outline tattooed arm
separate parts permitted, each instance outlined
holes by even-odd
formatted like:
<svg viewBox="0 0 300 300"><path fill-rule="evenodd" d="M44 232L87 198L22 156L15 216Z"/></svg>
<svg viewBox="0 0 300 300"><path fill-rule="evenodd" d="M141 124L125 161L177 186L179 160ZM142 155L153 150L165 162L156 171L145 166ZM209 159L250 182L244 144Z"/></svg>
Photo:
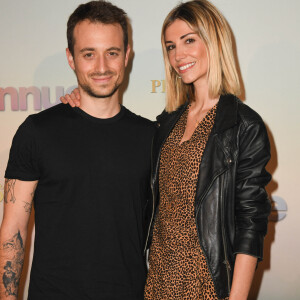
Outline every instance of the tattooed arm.
<svg viewBox="0 0 300 300"><path fill-rule="evenodd" d="M2 223L0 231L0 299L7 300L16 300L18 295L19 282L24 260L24 251L27 234L27 227L31 211L33 197L37 185L37 181L22 181L14 179L5 179L4 196L4 211Z"/></svg>

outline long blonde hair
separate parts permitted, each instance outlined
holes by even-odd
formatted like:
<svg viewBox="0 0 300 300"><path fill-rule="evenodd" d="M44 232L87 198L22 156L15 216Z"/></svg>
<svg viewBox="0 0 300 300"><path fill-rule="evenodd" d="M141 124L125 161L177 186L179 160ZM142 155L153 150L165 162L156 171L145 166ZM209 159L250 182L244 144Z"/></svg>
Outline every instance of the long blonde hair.
<svg viewBox="0 0 300 300"><path fill-rule="evenodd" d="M173 9L167 16L163 24L161 38L165 66L166 80L166 111L171 112L175 110L187 100L194 101L194 89L193 84L184 84L170 64L165 43L165 31L175 20L179 19L185 22L198 34L205 44L207 49L209 61L208 79L209 95L214 98L222 94L229 94L240 95L240 86L238 74L234 58L230 28L222 14L218 11L216 7L206 0L195 0L180 4Z"/></svg>

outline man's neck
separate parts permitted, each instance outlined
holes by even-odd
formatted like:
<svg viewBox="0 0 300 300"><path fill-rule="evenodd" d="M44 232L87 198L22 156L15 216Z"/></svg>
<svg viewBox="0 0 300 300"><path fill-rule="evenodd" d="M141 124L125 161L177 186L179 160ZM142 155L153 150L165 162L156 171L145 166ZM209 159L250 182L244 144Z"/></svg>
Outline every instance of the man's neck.
<svg viewBox="0 0 300 300"><path fill-rule="evenodd" d="M117 92L115 94L110 97L104 98L95 98L90 96L86 94L81 93L81 103L79 107L85 112L90 115L97 118L105 119L114 117L114 116L120 112L120 105Z"/></svg>

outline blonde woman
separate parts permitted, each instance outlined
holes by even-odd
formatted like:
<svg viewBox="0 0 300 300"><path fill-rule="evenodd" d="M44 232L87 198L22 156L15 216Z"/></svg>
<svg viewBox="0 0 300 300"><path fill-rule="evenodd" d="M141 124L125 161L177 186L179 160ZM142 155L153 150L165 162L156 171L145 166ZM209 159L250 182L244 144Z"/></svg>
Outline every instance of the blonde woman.
<svg viewBox="0 0 300 300"><path fill-rule="evenodd" d="M145 299L247 299L254 272L258 261L262 260L264 235L267 229L267 220L270 210L270 205L265 188L271 177L264 168L270 157L268 137L264 124L259 115L234 96L239 94L240 87L232 49L231 32L223 16L210 2L203 0L182 3L171 11L164 21L161 38L165 65L167 88L167 100L166 109L157 119L158 130L153 142L152 165L152 187L154 195L154 206L152 224L149 228L149 235L152 239L149 256L149 271L145 291Z"/></svg>
<svg viewBox="0 0 300 300"><path fill-rule="evenodd" d="M219 299L240 300L247 299L256 266L263 257L263 242L267 229L267 221L271 206L264 188L270 180L270 174L264 169L271 156L267 133L261 117L237 98L240 91L240 86L232 49L231 33L227 23L222 15L210 2L203 0L196 0L180 4L169 13L164 22L162 30L162 43L166 74L167 90L166 109L157 119L157 132L153 140L152 161L152 183L153 198L151 220L147 235L147 245L150 249L149 256L149 270L145 290L145 300L162 299ZM75 92L72 97L66 96L69 102L75 99Z"/></svg>

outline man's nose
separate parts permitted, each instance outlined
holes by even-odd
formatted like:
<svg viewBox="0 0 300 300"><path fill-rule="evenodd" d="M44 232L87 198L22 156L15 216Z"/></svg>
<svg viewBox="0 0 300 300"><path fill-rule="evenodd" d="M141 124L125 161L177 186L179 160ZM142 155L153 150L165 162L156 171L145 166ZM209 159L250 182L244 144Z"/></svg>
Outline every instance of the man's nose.
<svg viewBox="0 0 300 300"><path fill-rule="evenodd" d="M96 60L95 66L95 70L99 72L104 73L108 68L107 59L105 55L99 55Z"/></svg>

